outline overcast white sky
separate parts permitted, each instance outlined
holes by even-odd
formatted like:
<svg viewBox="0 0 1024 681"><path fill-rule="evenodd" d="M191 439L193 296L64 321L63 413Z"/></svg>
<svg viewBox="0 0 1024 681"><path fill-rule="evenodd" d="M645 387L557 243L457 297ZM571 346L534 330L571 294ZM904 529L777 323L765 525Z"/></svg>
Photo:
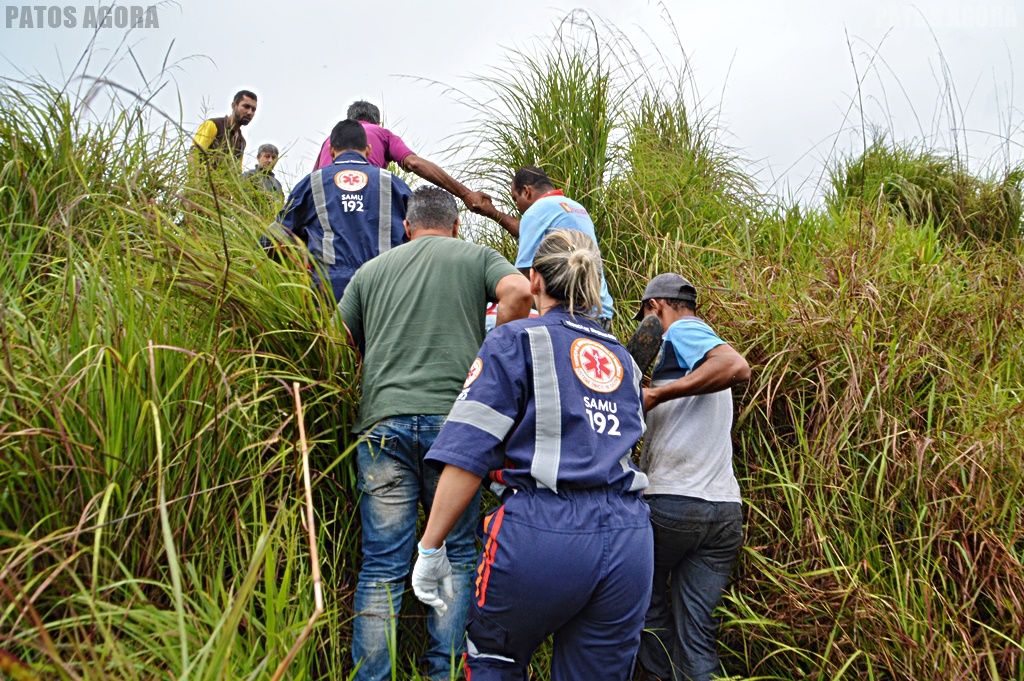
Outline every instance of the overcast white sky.
<svg viewBox="0 0 1024 681"><path fill-rule="evenodd" d="M307 172L322 140L353 99L366 98L381 105L385 124L401 134L420 155L440 161L471 113L431 80L483 94L470 77L506 63L510 48L535 48L536 40L553 37L556 23L574 8L584 8L625 32L642 52L678 56L675 39L663 18L670 13L708 108L719 108L726 141L751 161L764 187L810 199L826 158L860 147L860 115L855 107L843 127L857 84L848 39L861 77L866 117L906 139L941 134L940 144L949 144L949 117L943 115L943 59L956 89L972 161L997 167L1024 156L1024 99L1017 86L1024 67L1024 0L848 0L844 2L747 0L667 0L663 2L597 0L471 3L463 0L281 3L268 0L223 3L185 0L158 6L159 28L99 30L90 73L97 73L122 41L131 46L146 78L157 77L168 48L173 82L154 101L192 129L207 115L226 114L233 91L250 88L259 93L259 111L245 132L249 143L246 166L260 143L273 142L285 151L279 169L288 185ZM0 23L0 77L40 74L54 81L71 70L95 32L85 28L19 28L20 14L12 27ZM128 58L111 73L114 79L136 89L144 81ZM79 25L88 2L60 0L75 9ZM3 2L4 20L17 3Z"/></svg>

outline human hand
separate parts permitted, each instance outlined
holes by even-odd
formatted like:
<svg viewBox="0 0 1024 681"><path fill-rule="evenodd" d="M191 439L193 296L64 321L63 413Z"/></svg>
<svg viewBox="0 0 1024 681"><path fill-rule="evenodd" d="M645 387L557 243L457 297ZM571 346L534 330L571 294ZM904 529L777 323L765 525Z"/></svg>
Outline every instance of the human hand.
<svg viewBox="0 0 1024 681"><path fill-rule="evenodd" d="M497 221L502 213L494 206L493 201L488 195L481 193L476 193L483 197L471 206L467 203L471 211L477 214L493 220Z"/></svg>
<svg viewBox="0 0 1024 681"><path fill-rule="evenodd" d="M441 594L450 601L454 598L454 591L451 565L447 557L445 543L438 548L428 553L417 544L418 556L412 572L412 587L417 598L425 604L434 607L439 615L447 611L447 605Z"/></svg>
<svg viewBox="0 0 1024 681"><path fill-rule="evenodd" d="M659 404L660 404L660 399L655 388L645 388L643 391L643 408L645 413Z"/></svg>
<svg viewBox="0 0 1024 681"><path fill-rule="evenodd" d="M477 191L471 191L462 198L466 206L471 211L480 214L481 210L485 204L491 204L491 199L486 193Z"/></svg>

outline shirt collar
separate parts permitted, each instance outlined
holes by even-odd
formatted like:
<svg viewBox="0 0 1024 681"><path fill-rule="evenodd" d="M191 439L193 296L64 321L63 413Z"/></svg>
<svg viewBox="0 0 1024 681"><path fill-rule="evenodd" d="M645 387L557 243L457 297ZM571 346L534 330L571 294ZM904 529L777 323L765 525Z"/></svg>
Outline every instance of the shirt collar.
<svg viewBox="0 0 1024 681"><path fill-rule="evenodd" d="M553 189L541 195L537 200L544 198L552 196L564 196L563 190Z"/></svg>
<svg viewBox="0 0 1024 681"><path fill-rule="evenodd" d="M367 159L362 154L357 151L351 150L346 150L336 156L333 162L334 164L345 163L357 163L368 164Z"/></svg>

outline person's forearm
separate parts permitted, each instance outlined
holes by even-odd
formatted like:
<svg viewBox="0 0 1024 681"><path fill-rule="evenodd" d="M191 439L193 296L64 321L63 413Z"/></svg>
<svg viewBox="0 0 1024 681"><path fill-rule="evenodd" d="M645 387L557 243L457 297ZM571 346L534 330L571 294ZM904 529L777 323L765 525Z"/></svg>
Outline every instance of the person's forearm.
<svg viewBox="0 0 1024 681"><path fill-rule="evenodd" d="M441 475L435 492L430 515L419 544L426 549L437 548L444 542L445 538L472 500L481 483L481 478L456 466L446 465Z"/></svg>
<svg viewBox="0 0 1024 681"><path fill-rule="evenodd" d="M518 239L520 230L520 220L508 214L496 210L494 215L486 215L498 224L512 236Z"/></svg>
<svg viewBox="0 0 1024 681"><path fill-rule="evenodd" d="M533 298L530 289L529 280L524 276L512 274L504 277L500 280L496 288L497 307L496 326L528 316L533 302Z"/></svg>
<svg viewBox="0 0 1024 681"><path fill-rule="evenodd" d="M744 359L738 355L728 356L709 356L697 369L686 376L664 385L648 389L657 404L681 397L706 394L720 391L749 379L749 367Z"/></svg>
<svg viewBox="0 0 1024 681"><path fill-rule="evenodd" d="M403 167L435 185L448 191L460 200L465 198L472 191L453 177L433 162L413 154L402 163Z"/></svg>
<svg viewBox="0 0 1024 681"><path fill-rule="evenodd" d="M405 159L402 164L403 168L436 185L448 191L460 200L465 200L473 192L433 162L413 154ZM520 229L520 221L513 216L494 209L493 211L481 212L484 216L496 222L512 236L518 238Z"/></svg>
<svg viewBox="0 0 1024 681"><path fill-rule="evenodd" d="M497 308L495 323L496 327L508 322L525 318L529 315L532 304L532 297L523 298L519 297L515 297L511 299L500 301Z"/></svg>

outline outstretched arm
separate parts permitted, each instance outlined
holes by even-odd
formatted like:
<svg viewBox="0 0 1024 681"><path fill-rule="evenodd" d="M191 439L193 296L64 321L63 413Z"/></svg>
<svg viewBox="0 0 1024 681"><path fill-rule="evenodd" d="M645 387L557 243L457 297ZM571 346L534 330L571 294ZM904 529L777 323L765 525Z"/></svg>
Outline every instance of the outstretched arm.
<svg viewBox="0 0 1024 681"><path fill-rule="evenodd" d="M444 170L436 164L413 153L407 156L402 160L401 164L404 169L414 173L420 177L448 191L466 204L467 208L474 212L486 201L491 201L485 193L473 191L452 177Z"/></svg>
<svg viewBox="0 0 1024 681"><path fill-rule="evenodd" d="M520 220L512 216L497 209L489 196L484 195L485 199L477 208L469 207L473 212L483 216L497 223L513 237L518 238L520 230Z"/></svg>

